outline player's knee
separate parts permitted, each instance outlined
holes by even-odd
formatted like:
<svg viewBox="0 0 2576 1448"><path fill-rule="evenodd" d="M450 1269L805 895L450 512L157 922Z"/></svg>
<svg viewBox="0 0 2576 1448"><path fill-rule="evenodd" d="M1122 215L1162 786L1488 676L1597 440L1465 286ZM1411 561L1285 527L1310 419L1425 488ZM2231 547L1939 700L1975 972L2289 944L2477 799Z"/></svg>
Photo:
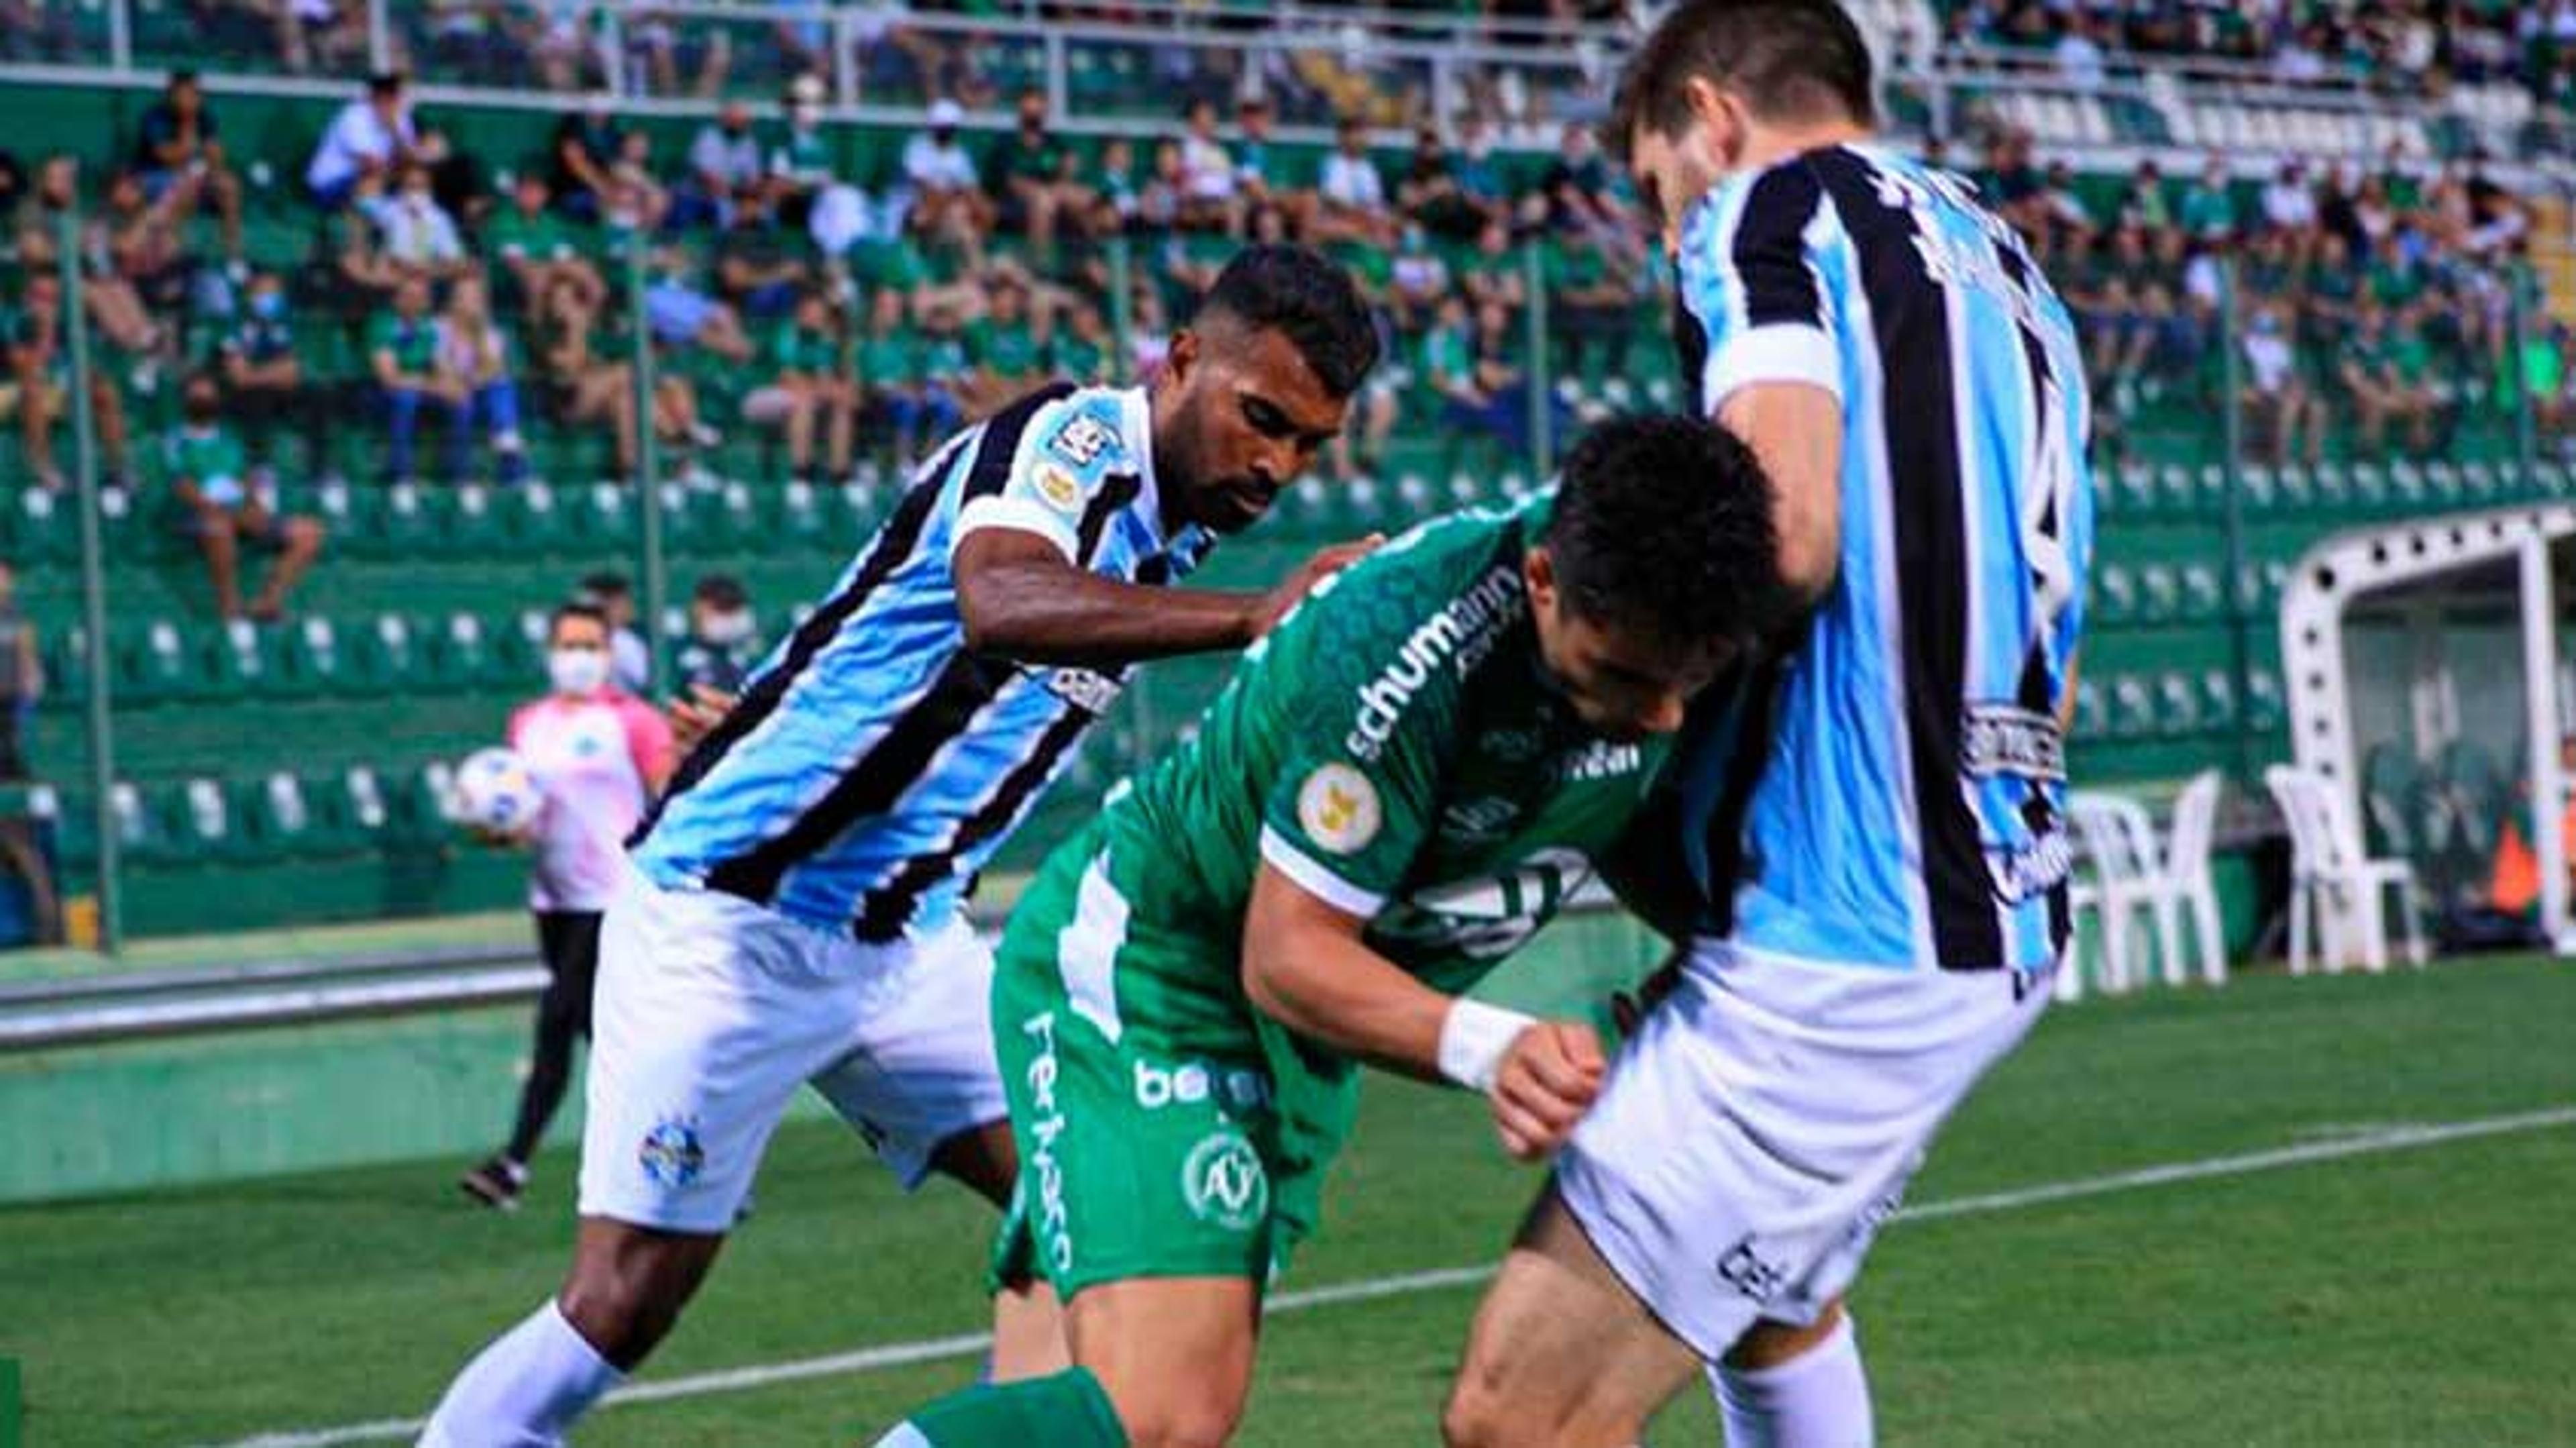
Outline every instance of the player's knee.
<svg viewBox="0 0 2576 1448"><path fill-rule="evenodd" d="M1181 1394L1136 1407L1120 1406L1120 1418L1133 1448L1221 1448L1231 1439L1239 1416L1239 1404L1221 1401L1217 1394Z"/></svg>
<svg viewBox="0 0 2576 1448"><path fill-rule="evenodd" d="M632 1252L612 1262L586 1258L577 1263L558 1300L564 1316L599 1353L610 1362L628 1370L642 1361L670 1331L686 1301L687 1286L675 1272L663 1270L650 1254Z"/></svg>
<svg viewBox="0 0 2576 1448"><path fill-rule="evenodd" d="M1510 1378L1501 1364L1471 1341L1468 1356L1457 1375L1441 1416L1442 1441L1450 1448L1498 1448L1502 1445L1534 1441L1525 1430L1531 1405L1514 1403L1506 1389ZM1525 1425L1522 1431L1515 1433L1515 1422Z"/></svg>

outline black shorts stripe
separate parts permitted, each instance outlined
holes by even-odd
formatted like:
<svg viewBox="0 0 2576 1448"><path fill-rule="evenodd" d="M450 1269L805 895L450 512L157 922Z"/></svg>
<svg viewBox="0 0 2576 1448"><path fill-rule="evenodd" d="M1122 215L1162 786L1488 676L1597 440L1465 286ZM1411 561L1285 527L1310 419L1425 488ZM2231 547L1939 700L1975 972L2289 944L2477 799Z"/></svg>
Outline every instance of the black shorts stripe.
<svg viewBox="0 0 2576 1448"><path fill-rule="evenodd" d="M1945 292L1926 272L1909 213L1880 202L1868 163L1845 149L1810 156L1853 237L1861 262L1861 282L1873 316L1881 374L1881 423L1891 479L1899 642L1914 805L1936 963L1947 969L1994 968L2007 960L1981 828L1961 786L1961 724L1965 703L1969 578L1962 452L1954 407L1957 389Z"/></svg>
<svg viewBox="0 0 2576 1448"><path fill-rule="evenodd" d="M984 423L961 495L961 501L1000 493L1009 481L1011 464L1031 420L1042 407L1071 395L1076 389L1072 383L1051 383L1012 402Z"/></svg>
<svg viewBox="0 0 2576 1448"><path fill-rule="evenodd" d="M957 829L943 849L915 855L884 884L866 893L854 929L861 940L880 942L894 939L909 924L924 892L951 877L958 859L1009 827L1029 800L1046 785L1059 763L1097 716L1078 706L1067 704L1062 714L1042 733L1029 754L1008 772L990 796Z"/></svg>
<svg viewBox="0 0 2576 1448"><path fill-rule="evenodd" d="M793 684L889 576L912 557L937 506L942 487L970 433L952 440L918 475L874 540L848 584L798 627L780 664L757 678L729 712L692 749L627 840L630 849L646 840L669 804L699 784L732 749L770 717Z"/></svg>
<svg viewBox="0 0 2576 1448"><path fill-rule="evenodd" d="M719 863L706 874L708 887L764 904L774 898L786 873L861 821L890 809L921 776L938 752L966 728L994 698L1001 683L1013 676L1007 666L992 665L962 651L953 654L924 691L842 774L828 791L785 829L742 854Z"/></svg>

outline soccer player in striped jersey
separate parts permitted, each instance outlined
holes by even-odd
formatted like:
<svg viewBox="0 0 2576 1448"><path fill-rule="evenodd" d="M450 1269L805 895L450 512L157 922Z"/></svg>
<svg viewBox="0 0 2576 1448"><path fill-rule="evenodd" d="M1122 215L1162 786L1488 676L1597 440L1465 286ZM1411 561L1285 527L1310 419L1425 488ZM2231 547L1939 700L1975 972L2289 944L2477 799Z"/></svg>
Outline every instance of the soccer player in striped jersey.
<svg viewBox="0 0 2576 1448"><path fill-rule="evenodd" d="M1338 431L1379 350L1367 310L1345 272L1302 247L1249 247L1226 266L1150 389L1052 386L1017 401L937 451L816 612L761 665L732 709L699 741L629 845L633 871L603 923L574 1265L559 1294L486 1349L450 1387L421 1441L458 1448L551 1443L658 1343L711 1267L785 1105L809 1081L911 1185L938 1169L1003 1205L1018 1171L989 1026L992 959L961 918L960 897L1114 699L1129 666L1157 657L1240 648L1263 636L1313 584L1368 549L1367 542L1322 551L1268 593L1172 589L1217 538L1251 525ZM1063 1361L1052 1302L1041 1286L997 1301L996 1376L1044 1370Z"/></svg>
<svg viewBox="0 0 2576 1448"><path fill-rule="evenodd" d="M2084 374L2069 317L2017 237L1959 180L1875 144L1868 49L1835 0L1683 0L1632 58L1610 124L1680 272L1677 335L1702 408L1752 444L1777 492L1783 573L1814 602L1748 707L1713 714L1679 772L1684 917L1665 923L1689 941L1666 997L1627 1044L1483 1303L1443 1424L1452 1444L1629 1445L1656 1408L1709 1364L1731 1444L1852 1446L1872 1440L1869 1397L1842 1294L1940 1124L2042 1010L2068 931L2064 745L2092 532Z"/></svg>

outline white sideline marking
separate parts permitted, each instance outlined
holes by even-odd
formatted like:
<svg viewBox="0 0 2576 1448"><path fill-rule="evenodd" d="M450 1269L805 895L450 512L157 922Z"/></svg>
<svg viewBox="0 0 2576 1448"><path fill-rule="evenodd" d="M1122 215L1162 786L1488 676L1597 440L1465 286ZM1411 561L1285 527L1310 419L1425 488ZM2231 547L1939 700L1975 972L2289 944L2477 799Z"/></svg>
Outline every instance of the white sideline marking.
<svg viewBox="0 0 2576 1448"><path fill-rule="evenodd" d="M1910 1205L1890 1219L1898 1223L1994 1213L2181 1182L2248 1175L2357 1156L2382 1154L2464 1140L2576 1125L2576 1105L2451 1122L2376 1128L2367 1132L2273 1149L2169 1164L2012 1190ZM813 1378L859 1374L901 1365L977 1355L989 1346L989 1333L972 1333L893 1344L809 1359L701 1373L634 1385L609 1394L602 1406L702 1396ZM1475 1285L1492 1275L1491 1264L1400 1274L1283 1293L1270 1300L1267 1311L1277 1313ZM405 1440L419 1431L422 1419L389 1419L317 1430L269 1433L228 1443L221 1448L336 1448L340 1445Z"/></svg>

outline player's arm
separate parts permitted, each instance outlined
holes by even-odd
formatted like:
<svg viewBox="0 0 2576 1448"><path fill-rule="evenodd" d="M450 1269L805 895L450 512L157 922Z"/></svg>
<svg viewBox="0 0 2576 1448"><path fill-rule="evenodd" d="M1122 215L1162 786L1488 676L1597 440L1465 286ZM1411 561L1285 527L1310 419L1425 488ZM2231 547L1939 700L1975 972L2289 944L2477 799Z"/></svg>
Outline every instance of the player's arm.
<svg viewBox="0 0 2576 1448"><path fill-rule="evenodd" d="M1265 634L1313 585L1366 553L1377 543L1373 538L1320 550L1273 589L1258 593L1170 588L1129 583L1077 568L1047 536L1010 527L987 527L963 539L952 558L957 596L969 648L1032 663L1109 666L1174 655L1241 648Z"/></svg>
<svg viewBox="0 0 2576 1448"><path fill-rule="evenodd" d="M1248 999L1281 1024L1346 1054L1418 1079L1454 1081L1486 1094L1505 1147L1522 1160L1545 1156L1562 1144L1600 1089L1607 1066L1598 1040L1587 1025L1547 1021L1441 993L1421 983L1364 943L1367 920L1312 893L1266 860L1256 876L1243 934L1242 973Z"/></svg>
<svg viewBox="0 0 2576 1448"><path fill-rule="evenodd" d="M1822 598L1836 579L1840 553L1843 408L1839 353L1831 330L1815 235L1840 231L1831 200L1810 167L1791 162L1734 184L1743 192L1696 214L1683 239L1681 299L1709 344L1697 384L1711 416L1750 445L1773 483L1782 582L1809 602Z"/></svg>

